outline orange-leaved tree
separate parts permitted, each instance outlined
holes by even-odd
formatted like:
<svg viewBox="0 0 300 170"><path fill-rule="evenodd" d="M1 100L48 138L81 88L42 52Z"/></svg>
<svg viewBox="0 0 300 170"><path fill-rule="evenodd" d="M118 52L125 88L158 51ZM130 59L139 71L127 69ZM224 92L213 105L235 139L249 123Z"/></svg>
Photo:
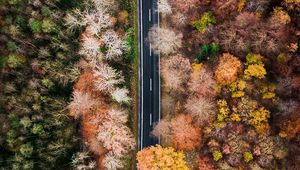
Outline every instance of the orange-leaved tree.
<svg viewBox="0 0 300 170"><path fill-rule="evenodd" d="M224 53L221 58L220 57L219 63L215 71L215 76L218 83L222 85L228 85L232 83L237 80L238 74L240 70L241 72L242 66L242 65L239 59L228 53Z"/></svg>
<svg viewBox="0 0 300 170"><path fill-rule="evenodd" d="M166 143L170 143L177 149L189 151L194 149L200 145L202 137L201 136L201 132L200 128L196 127L192 124L192 117L188 115L181 114L170 120L168 120L164 119L157 124L154 129L152 133L153 135L157 137L162 136Z"/></svg>

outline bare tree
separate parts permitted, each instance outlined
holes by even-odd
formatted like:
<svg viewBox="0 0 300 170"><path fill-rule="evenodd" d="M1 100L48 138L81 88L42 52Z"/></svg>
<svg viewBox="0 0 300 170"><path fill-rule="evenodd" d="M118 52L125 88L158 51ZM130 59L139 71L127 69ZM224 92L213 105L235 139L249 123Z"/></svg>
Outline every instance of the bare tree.
<svg viewBox="0 0 300 170"><path fill-rule="evenodd" d="M176 90L182 90L184 83L189 79L189 75L191 71L191 65L189 60L181 55L176 55L162 60L161 69L162 76L164 81L164 85L168 88Z"/></svg>
<svg viewBox="0 0 300 170"><path fill-rule="evenodd" d="M124 79L120 72L118 72L107 64L102 63L98 65L97 64L94 70L94 75L96 79L94 80L96 88L100 91L103 92L110 93L114 90L115 86L115 85L120 84L124 82Z"/></svg>
<svg viewBox="0 0 300 170"><path fill-rule="evenodd" d="M111 96L112 95L113 100L117 101L119 103L130 103L131 98L129 96L129 92L127 88L117 88L112 92Z"/></svg>
<svg viewBox="0 0 300 170"><path fill-rule="evenodd" d="M125 47L125 45L123 41L116 32L112 30L108 30L103 34L101 38L105 45L105 46L107 49L105 56L106 59L109 60L115 60L119 59L119 58L123 53L123 51Z"/></svg>
<svg viewBox="0 0 300 170"><path fill-rule="evenodd" d="M210 97L214 97L216 95L217 91L217 84L214 78L212 71L205 67L203 68L195 68L197 67L193 68L193 72L192 72L190 80L188 84L189 86L189 90L194 93L200 96Z"/></svg>
<svg viewBox="0 0 300 170"><path fill-rule="evenodd" d="M214 102L204 97L190 97L187 101L186 105L185 106L187 112L192 116L194 121L197 125L202 127L207 123L212 121L216 114L216 110L215 109L216 107Z"/></svg>
<svg viewBox="0 0 300 170"><path fill-rule="evenodd" d="M158 6L158 9L160 13L165 14L170 14L172 13L172 9L168 1L169 0L158 0L158 4L157 2Z"/></svg>
<svg viewBox="0 0 300 170"><path fill-rule="evenodd" d="M76 119L82 116L89 111L96 103L96 101L92 99L92 98L89 94L78 91L74 91L73 94L73 98L71 102L68 107L70 110L70 115Z"/></svg>
<svg viewBox="0 0 300 170"><path fill-rule="evenodd" d="M148 34L148 39L152 46L151 47L154 51L157 54L161 53L165 55L168 55L172 53L176 53L176 52L182 45L182 34L178 34L171 30L165 28L161 28L156 25L150 29L150 30Z"/></svg>

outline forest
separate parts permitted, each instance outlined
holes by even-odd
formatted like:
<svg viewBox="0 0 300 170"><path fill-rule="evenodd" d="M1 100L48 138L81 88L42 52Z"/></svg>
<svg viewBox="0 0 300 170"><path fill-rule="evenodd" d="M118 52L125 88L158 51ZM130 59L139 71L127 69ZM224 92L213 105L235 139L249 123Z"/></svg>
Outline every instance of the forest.
<svg viewBox="0 0 300 170"><path fill-rule="evenodd" d="M131 169L133 165L136 140L133 130L133 108L131 103L135 103L134 78L137 61L135 7L135 1L125 0L90 0L86 1L78 0L2 0L0 4L0 67L1 71L0 94L0 169L7 170L53 169L58 170L74 169L78 170L99 169Z"/></svg>
<svg viewBox="0 0 300 170"><path fill-rule="evenodd" d="M160 17L160 26L156 25L149 30L147 41L151 43L153 52L161 55L160 67L161 79L161 107L162 117L160 121L155 123L150 136L161 139L159 144L138 151L138 128L137 124L138 100L138 1L132 0L0 0L0 170L129 170L133 169L144 170L300 170L300 0L158 0L157 4Z"/></svg>
<svg viewBox="0 0 300 170"><path fill-rule="evenodd" d="M300 0L162 0L158 0L158 7L161 17L160 27L155 25L150 29L148 37L154 51L161 54L162 98L162 109L163 119L153 128L152 135L162 140L161 144L144 149L137 153L138 169L143 170L157 169L228 170L300 170L300 47Z"/></svg>

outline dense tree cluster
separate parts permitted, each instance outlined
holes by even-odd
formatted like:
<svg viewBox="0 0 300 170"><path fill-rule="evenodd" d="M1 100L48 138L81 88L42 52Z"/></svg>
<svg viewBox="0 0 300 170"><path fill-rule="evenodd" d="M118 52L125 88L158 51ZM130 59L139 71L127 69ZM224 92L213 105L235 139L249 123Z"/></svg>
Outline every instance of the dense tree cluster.
<svg viewBox="0 0 300 170"><path fill-rule="evenodd" d="M127 38L133 35L130 35L130 29L126 23L128 23L128 11L120 11L119 3L115 1L94 0L89 5L90 10L83 10L83 12L76 10L71 11L67 16L66 21L69 17L73 18L73 23L69 21L67 24L70 28L77 23L81 24L83 30L80 36L80 54L82 55L83 71L79 79L73 89L73 98L69 106L70 115L81 121L83 138L89 150L97 156L98 168L111 170L123 168L128 168L130 159L132 152L135 148L135 139L131 130L128 126L128 121L131 100L127 84L128 78L122 73L132 69L128 66L120 66L127 63L130 64L128 56L131 50L130 43Z"/></svg>
<svg viewBox="0 0 300 170"><path fill-rule="evenodd" d="M162 95L162 121L156 124L152 133L161 139L161 145L168 147L173 147L184 151L189 169L220 169L224 170L247 169L296 169L300 166L299 155L300 148L299 141L300 130L299 113L300 67L299 28L299 1L287 0L279 1L257 0L226 0L184 1L169 0L163 2L163 7L168 9L168 12L162 11L160 28L182 35L181 46L168 53L161 51ZM185 130L190 129L188 134L181 134L181 144L174 142L176 130L172 125L177 120L177 127L185 126ZM200 129L200 136L195 134L191 127ZM178 118L186 117L189 127ZM181 61L177 60L174 56L181 56ZM193 139L192 135L197 137L198 141ZM201 143L192 146L196 141ZM187 64L181 66L183 60Z"/></svg>
<svg viewBox="0 0 300 170"><path fill-rule="evenodd" d="M131 165L131 151L135 149L135 139L128 122L131 109L130 105L131 100L129 86L134 49L132 22L129 17L129 12L133 12L131 2L126 0L119 1L111 0L92 0L88 1L74 0L5 0L0 2L0 89L0 169L79 169L128 169Z"/></svg>
<svg viewBox="0 0 300 170"><path fill-rule="evenodd" d="M1 77L0 86L0 115L1 119L0 138L0 167L4 169L55 169L60 168L69 169L72 153L77 150L79 136L76 131L76 124L68 118L66 108L70 97L72 85L79 75L79 70L76 64L79 58L76 49L78 46L78 35L75 33L64 32L65 28L61 18L65 16L67 10L71 10L79 6L79 1L41 1L37 0L19 1L5 0L0 2L0 49L0 73ZM81 102L85 102L89 98L84 98Z"/></svg>

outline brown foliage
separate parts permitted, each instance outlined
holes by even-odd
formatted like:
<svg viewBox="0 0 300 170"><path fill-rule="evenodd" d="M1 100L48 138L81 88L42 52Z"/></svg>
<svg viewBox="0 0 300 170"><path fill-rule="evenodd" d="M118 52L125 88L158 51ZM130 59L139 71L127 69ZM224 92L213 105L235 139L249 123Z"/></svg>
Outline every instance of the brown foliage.
<svg viewBox="0 0 300 170"><path fill-rule="evenodd" d="M218 17L218 18L222 19L226 19L236 15L238 12L238 5L240 0L212 0L211 3L213 5L213 9L215 13Z"/></svg>
<svg viewBox="0 0 300 170"><path fill-rule="evenodd" d="M280 134L281 136L286 138L290 140L294 138L297 133L300 132L300 116L299 114L300 108L297 108L287 121L283 121L282 125L281 123L280 126L281 129Z"/></svg>
<svg viewBox="0 0 300 170"><path fill-rule="evenodd" d="M224 50L234 54L240 56L244 55L248 48L253 52L262 54L266 56L278 55L279 52L286 48L286 44L290 38L288 36L291 31L286 25L282 25L274 24L271 22L266 22L258 17L253 13L249 13L245 12L240 14L232 21L228 21L221 24L216 27L214 39Z"/></svg>
<svg viewBox="0 0 300 170"><path fill-rule="evenodd" d="M212 161L209 157L205 156L201 156L198 161L198 166L199 170L216 170L216 168L212 162Z"/></svg>
<svg viewBox="0 0 300 170"><path fill-rule="evenodd" d="M212 72L207 68L206 67L202 68L193 67L193 70L191 75L190 80L188 84L189 86L189 90L200 96L210 97L214 97L216 95L217 91L217 85Z"/></svg>
<svg viewBox="0 0 300 170"><path fill-rule="evenodd" d="M228 85L232 83L237 80L238 74L241 69L242 69L242 65L239 59L228 53L224 53L222 57L220 58L219 63L216 69L215 74L215 75L217 82L223 85Z"/></svg>
<svg viewBox="0 0 300 170"><path fill-rule="evenodd" d="M199 0L170 0L170 4L176 8L178 10L184 13L189 11L189 10L198 6L199 4Z"/></svg>

